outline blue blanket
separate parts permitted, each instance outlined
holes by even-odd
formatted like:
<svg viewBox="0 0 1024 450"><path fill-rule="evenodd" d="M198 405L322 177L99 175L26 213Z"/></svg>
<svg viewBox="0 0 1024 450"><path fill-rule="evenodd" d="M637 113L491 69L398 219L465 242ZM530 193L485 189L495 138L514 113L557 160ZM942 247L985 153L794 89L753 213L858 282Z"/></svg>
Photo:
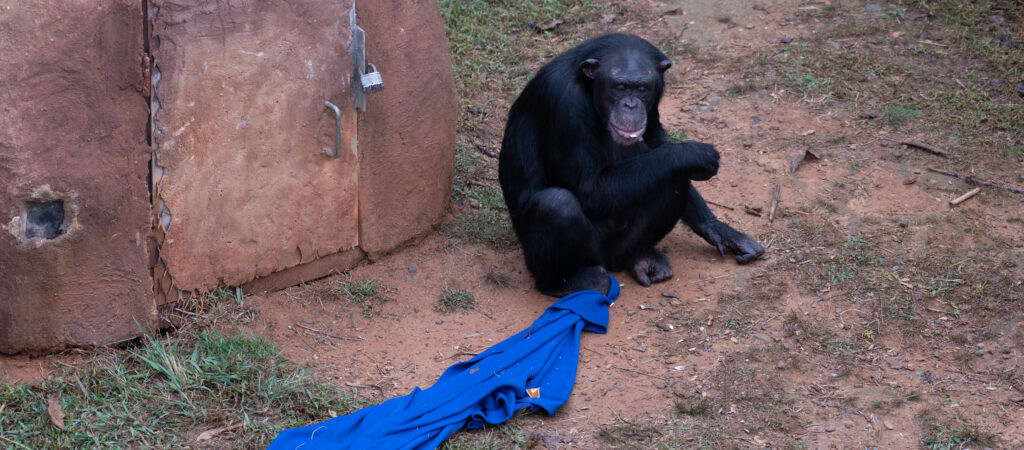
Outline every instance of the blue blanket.
<svg viewBox="0 0 1024 450"><path fill-rule="evenodd" d="M416 388L407 396L400 397L313 425L283 430L270 445L271 450L350 449L434 449L461 427L476 429L485 425L503 423L521 408L541 409L551 416L567 401L575 381L580 347L581 332L585 330L601 334L606 333L609 317L608 307L619 295L619 283L612 276L609 296L593 291L580 291L562 298L553 304L528 328L466 361L450 366L434 385L424 390Z"/></svg>

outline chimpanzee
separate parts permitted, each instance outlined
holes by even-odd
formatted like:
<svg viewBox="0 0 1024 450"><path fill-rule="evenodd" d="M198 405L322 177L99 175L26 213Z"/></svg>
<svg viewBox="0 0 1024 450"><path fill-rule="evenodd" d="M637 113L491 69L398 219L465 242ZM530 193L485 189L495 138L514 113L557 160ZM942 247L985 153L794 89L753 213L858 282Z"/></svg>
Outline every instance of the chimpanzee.
<svg viewBox="0 0 1024 450"><path fill-rule="evenodd" d="M741 265L759 258L765 249L754 240L716 219L690 180L707 181L719 171L719 154L710 144L670 141L660 122L658 107L664 88L663 74L672 62L649 42L633 35L611 34L591 39L553 59L539 70L512 106L506 126L499 163L499 179L512 222L523 249L527 266L541 292L558 297L587 288L607 293L610 281L605 272L627 270L644 286L673 277L667 257L653 247L681 220L723 255L730 250Z"/></svg>

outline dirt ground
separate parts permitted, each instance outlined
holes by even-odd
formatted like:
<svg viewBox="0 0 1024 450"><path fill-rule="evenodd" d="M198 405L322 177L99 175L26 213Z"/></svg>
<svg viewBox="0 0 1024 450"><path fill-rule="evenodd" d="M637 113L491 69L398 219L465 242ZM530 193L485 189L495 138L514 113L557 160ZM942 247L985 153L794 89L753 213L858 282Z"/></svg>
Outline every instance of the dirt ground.
<svg viewBox="0 0 1024 450"><path fill-rule="evenodd" d="M974 187L926 168L949 167L942 158L898 143L906 139L948 146L925 125L896 128L875 125L854 102L823 102L783 86L743 93L744 82L759 81L758 55L775 53L781 42L816 42L843 18L816 18L831 3L783 1L767 5L735 0L644 5L666 13L646 22L643 32L630 22L608 28L638 32L655 41L676 40L690 52L674 66L660 111L667 128L685 130L688 137L717 145L724 163L719 176L698 186L720 219L756 237L769 249L765 259L744 267L724 258L681 225L658 246L671 260L676 276L670 281L645 289L625 274L615 274L622 286L607 335L585 335L573 398L552 418L526 414L513 422L546 448L682 446L853 448L914 447L959 433L1005 448L1024 446L1021 298L1024 197L991 188L955 207L948 202ZM535 292L519 251L476 245L449 246L439 233L340 279L371 279L391 289L379 312L365 319L361 307L322 294L331 290L309 285L252 299L259 309L255 327L281 344L289 357L314 365L321 374L370 398L386 399L432 383L445 368L527 327L553 300ZM978 170L977 178L1003 180L1020 187L1021 158L964 152L955 158ZM443 290L451 285L472 292L479 306L472 312L444 314L434 309ZM877 45L875 35L841 40L843 47ZM873 13L867 4L855 2L843 9L860 18ZM500 287L485 279L496 272L509 276L510 287ZM808 151L818 156L791 173L791 165ZM776 212L769 221L773 186L781 186ZM490 131L500 137L500 117ZM744 211L760 207L760 217Z"/></svg>
<svg viewBox="0 0 1024 450"><path fill-rule="evenodd" d="M675 278L645 289L624 273L613 274L623 286L606 335L584 334L576 387L568 403L553 417L525 413L512 420L537 448L699 447L726 448L908 448L972 438L969 448L1021 448L1024 444L1024 196L992 187L954 207L949 202L975 186L927 168L966 172L1001 185L1024 188L1024 155L998 151L1010 143L957 143L942 122L926 115L901 126L884 125L880 104L826 93L785 77L784 46L841 51L892 54L900 46L946 44L929 34L925 18L908 14L883 33L856 33L842 27L857 21L872 22L879 12L866 2L833 3L784 0L757 4L738 0L672 0L667 4L623 4L647 12L634 20L609 20L600 31L627 31L639 34L678 55L661 108L663 124L693 139L714 144L722 154L722 171L698 187L720 219L757 238L768 249L764 259L743 267L717 253L681 224L658 247L670 258ZM373 400L384 400L433 383L444 369L527 327L553 300L535 291L519 250L475 244L452 245L440 231L375 262L326 280L245 299L259 311L248 328L274 339L288 358L313 366L320 377ZM339 283L366 279L377 283L391 301L359 305L346 301ZM447 287L470 291L478 304L471 312L441 313L435 307ZM482 124L476 135L491 144L500 138L503 115ZM917 75L970 84L970 68L947 67L945 73ZM932 144L952 154L948 159L902 144L905 139ZM913 83L897 74L861 83ZM473 211L473 205L454 205L453 216ZM494 185L496 159L482 179ZM775 185L780 189L773 218L770 213ZM809 151L816 156L791 169ZM25 361L21 370L31 374L33 361ZM933 60L926 70L947 65ZM882 2L881 13L896 8Z"/></svg>

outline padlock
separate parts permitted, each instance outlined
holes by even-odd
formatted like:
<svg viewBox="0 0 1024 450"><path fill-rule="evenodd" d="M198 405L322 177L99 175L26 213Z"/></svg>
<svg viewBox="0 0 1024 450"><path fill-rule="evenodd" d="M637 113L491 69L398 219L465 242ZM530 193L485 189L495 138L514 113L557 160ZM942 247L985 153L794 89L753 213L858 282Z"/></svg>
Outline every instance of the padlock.
<svg viewBox="0 0 1024 450"><path fill-rule="evenodd" d="M381 75L372 63L367 64L372 71L361 75L361 82L364 93L369 94L375 93L383 90L383 83Z"/></svg>

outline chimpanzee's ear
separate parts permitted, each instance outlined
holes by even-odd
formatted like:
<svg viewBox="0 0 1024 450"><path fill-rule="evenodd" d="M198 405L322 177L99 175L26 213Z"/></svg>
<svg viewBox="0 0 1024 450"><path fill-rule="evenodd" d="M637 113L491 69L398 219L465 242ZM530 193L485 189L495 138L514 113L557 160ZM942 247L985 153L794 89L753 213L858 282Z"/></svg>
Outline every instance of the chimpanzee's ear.
<svg viewBox="0 0 1024 450"><path fill-rule="evenodd" d="M667 59L665 59L658 63L657 67L659 71L659 72L663 73L669 69L672 65L671 61Z"/></svg>
<svg viewBox="0 0 1024 450"><path fill-rule="evenodd" d="M593 80L599 63L597 59L590 58L580 63L580 68L585 75Z"/></svg>

